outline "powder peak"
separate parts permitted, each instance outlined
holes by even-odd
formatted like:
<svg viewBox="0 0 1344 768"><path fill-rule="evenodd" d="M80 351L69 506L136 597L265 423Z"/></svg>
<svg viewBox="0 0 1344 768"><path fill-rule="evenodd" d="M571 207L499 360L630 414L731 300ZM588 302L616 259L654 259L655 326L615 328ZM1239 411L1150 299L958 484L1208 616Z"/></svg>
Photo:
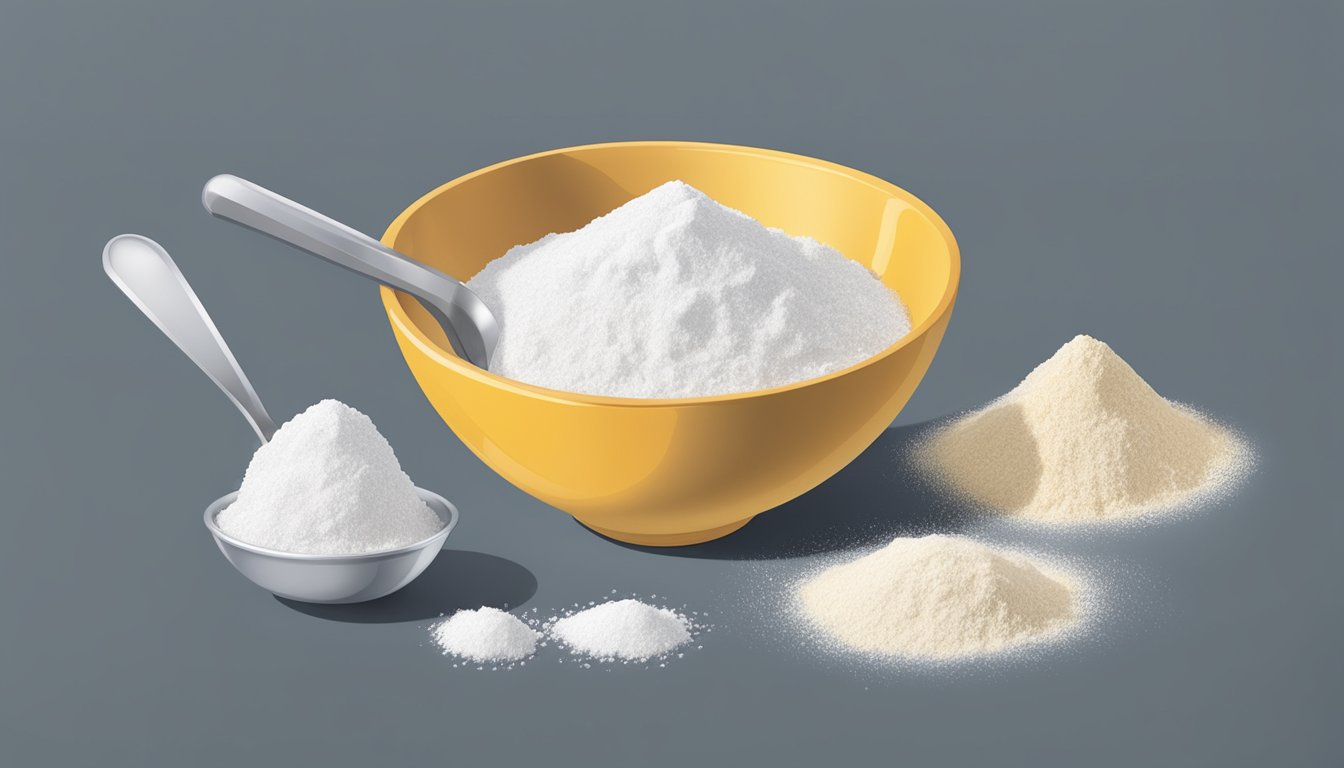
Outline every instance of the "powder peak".
<svg viewBox="0 0 1344 768"><path fill-rule="evenodd" d="M373 435L381 437L371 419L361 412L339 401L332 399L324 399L292 418L286 425L290 427L283 437L288 442L302 435L309 441L310 447L316 448L320 445L336 448L353 445L351 438L368 438ZM373 444L380 448L386 440L373 440Z"/></svg>
<svg viewBox="0 0 1344 768"><path fill-rule="evenodd" d="M630 202L655 207L686 201L693 201L699 203L715 203L712 199L700 190L680 180L672 180L656 187Z"/></svg>
<svg viewBox="0 0 1344 768"><path fill-rule="evenodd" d="M1063 346L1050 358L1036 367L1013 392L1017 394L1066 390L1079 394L1089 393L1099 397L1104 391L1108 396L1102 406L1111 410L1122 401L1138 398L1149 399L1159 397L1141 376L1107 344L1090 336L1078 335Z"/></svg>
<svg viewBox="0 0 1344 768"><path fill-rule="evenodd" d="M1059 348L1043 366L1053 361L1061 367L1105 366L1116 361L1123 362L1108 344L1088 335L1079 334Z"/></svg>

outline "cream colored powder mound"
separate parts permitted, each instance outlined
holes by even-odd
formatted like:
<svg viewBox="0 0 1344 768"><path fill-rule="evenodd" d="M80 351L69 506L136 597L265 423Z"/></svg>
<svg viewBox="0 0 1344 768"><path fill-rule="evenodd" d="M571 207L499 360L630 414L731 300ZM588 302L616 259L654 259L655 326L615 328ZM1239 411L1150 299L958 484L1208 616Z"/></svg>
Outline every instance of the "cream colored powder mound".
<svg viewBox="0 0 1344 768"><path fill-rule="evenodd" d="M1060 523L1133 518L1177 507L1226 485L1243 473L1249 452L1236 436L1185 407L1165 400L1105 343L1081 334L1066 344L1004 397L942 429L920 448L919 464L974 500L994 510L1036 520Z"/></svg>
<svg viewBox="0 0 1344 768"><path fill-rule="evenodd" d="M802 584L797 595L807 619L845 646L865 653L934 660L950 660L1006 650L1059 635L1077 620L1081 613L1074 579L1022 554L999 551L970 540L952 536L936 535L919 538L897 538L885 547L855 561L831 567Z"/></svg>

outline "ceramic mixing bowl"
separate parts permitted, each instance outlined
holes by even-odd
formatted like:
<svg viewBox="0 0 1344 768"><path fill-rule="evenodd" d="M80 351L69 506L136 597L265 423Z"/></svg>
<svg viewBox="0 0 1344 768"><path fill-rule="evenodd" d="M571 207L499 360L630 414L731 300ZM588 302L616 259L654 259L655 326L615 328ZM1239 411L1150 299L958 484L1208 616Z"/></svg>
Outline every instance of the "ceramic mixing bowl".
<svg viewBox="0 0 1344 768"><path fill-rule="evenodd" d="M550 390L493 375L458 358L432 317L412 297L383 288L382 298L396 339L413 375L438 413L475 455L512 484L610 538L635 544L665 546L699 543L729 534L760 513L793 499L836 473L874 441L908 401L929 366L947 327L959 281L959 254L953 235L936 213L909 193L874 176L821 160L764 149L686 142L631 142L560 149L511 160L462 176L428 193L400 214L383 235L383 243L464 281L513 246L574 229L669 180L682 179L718 201L794 235L808 235L866 266L901 297L911 315L912 333L874 357L830 375L773 389L721 396L673 399L614 398Z"/></svg>

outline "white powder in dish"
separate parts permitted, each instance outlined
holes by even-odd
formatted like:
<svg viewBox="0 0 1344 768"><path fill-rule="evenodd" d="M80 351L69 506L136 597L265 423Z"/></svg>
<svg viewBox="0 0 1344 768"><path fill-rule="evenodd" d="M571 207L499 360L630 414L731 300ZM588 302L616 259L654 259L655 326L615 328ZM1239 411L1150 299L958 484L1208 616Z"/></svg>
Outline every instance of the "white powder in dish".
<svg viewBox="0 0 1344 768"><path fill-rule="evenodd" d="M479 663L500 663L521 661L533 655L542 636L523 621L509 613L493 607L483 607L476 610L461 610L430 628L435 644L445 653Z"/></svg>
<svg viewBox="0 0 1344 768"><path fill-rule="evenodd" d="M825 375L867 359L909 334L910 322L902 301L864 266L807 237L792 237L718 203L682 181L670 181L570 233L549 235L531 244L517 246L489 264L467 283L499 318L502 333L489 370L538 386L580 393L641 398L693 397L766 389Z"/></svg>
<svg viewBox="0 0 1344 768"><path fill-rule="evenodd" d="M270 440L256 451L247 469L236 501L218 514L215 522L224 533L245 543L291 553L322 554L358 554L399 548L424 540L441 530L445 523L419 497L409 477L402 470L390 446L366 415L334 399L319 402L283 425Z"/></svg>
<svg viewBox="0 0 1344 768"><path fill-rule="evenodd" d="M1250 451L1234 434L1185 407L1164 399L1105 343L1081 334L1066 344L1004 397L940 430L919 449L918 463L975 501L994 510L1036 520L1062 523L1133 518L1176 507L1221 489L1245 473Z"/></svg>
<svg viewBox="0 0 1344 768"><path fill-rule="evenodd" d="M897 538L883 548L852 561L828 568L802 583L796 597L805 618L843 646L866 654L944 661L1009 650L1062 635L1081 615L1076 585L1069 575L1025 555L998 550L961 537L935 535L918 538Z"/></svg>
<svg viewBox="0 0 1344 768"><path fill-rule="evenodd" d="M646 661L664 655L692 640L692 622L674 610L652 606L632 598L603 603L556 620L548 626L550 633L576 653L603 660Z"/></svg>

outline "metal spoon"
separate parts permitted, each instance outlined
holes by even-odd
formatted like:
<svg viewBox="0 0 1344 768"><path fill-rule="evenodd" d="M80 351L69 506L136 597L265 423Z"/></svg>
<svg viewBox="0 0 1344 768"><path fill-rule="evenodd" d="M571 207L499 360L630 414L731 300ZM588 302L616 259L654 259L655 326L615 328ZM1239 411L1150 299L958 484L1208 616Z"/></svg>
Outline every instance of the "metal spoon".
<svg viewBox="0 0 1344 768"><path fill-rule="evenodd" d="M399 549L356 555L316 555L287 553L255 546L231 537L216 526L215 517L238 497L236 491L213 502L205 511L205 523L222 553L238 571L257 585L280 596L305 602L348 603L375 599L400 589L425 570L441 549L446 538L458 521L458 511L451 503L426 489L416 488L418 494L446 525L431 537ZM236 405L264 443L270 440L277 429L247 378L188 282L165 250L155 242L138 235L127 234L112 238L103 249L103 266L110 278L150 320L199 366Z"/></svg>
<svg viewBox="0 0 1344 768"><path fill-rule="evenodd" d="M232 175L224 174L210 179L202 190L202 204L211 215L245 226L393 288L410 294L423 302L442 327L457 354L482 369L487 369L499 337L498 322L487 306L465 285L448 275L412 260L372 238L265 188Z"/></svg>
<svg viewBox="0 0 1344 768"><path fill-rule="evenodd" d="M251 384L190 285L165 250L156 242L138 235L126 234L111 238L103 252L103 266L109 277L152 322L190 358L228 396L263 442L268 442L277 429Z"/></svg>

